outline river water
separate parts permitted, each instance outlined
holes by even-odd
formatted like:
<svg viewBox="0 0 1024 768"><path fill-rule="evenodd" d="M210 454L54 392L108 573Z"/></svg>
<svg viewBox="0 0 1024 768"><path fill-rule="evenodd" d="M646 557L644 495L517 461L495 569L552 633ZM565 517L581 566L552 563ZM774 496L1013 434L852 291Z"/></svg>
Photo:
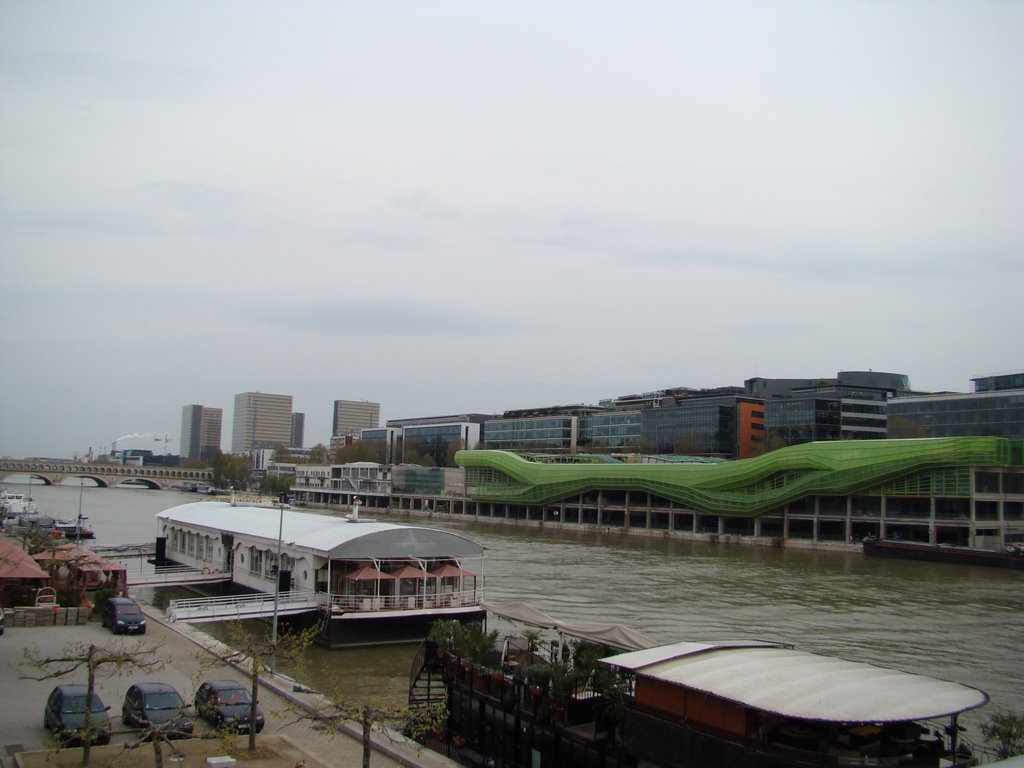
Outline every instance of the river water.
<svg viewBox="0 0 1024 768"><path fill-rule="evenodd" d="M1000 709L1024 714L1024 655L1020 644L1024 627L1024 576L1020 571L866 558L861 553L768 548L489 524L380 515L379 519L454 529L487 546L486 585L488 600L524 600L558 618L583 623L621 622L659 642L751 638L785 642L805 650L960 682L987 691L991 704L962 718L970 737L980 741L977 725ZM172 506L197 500L195 494L123 488L106 489L76 486L31 486L41 513L74 520L80 506L100 544L150 543L156 535L155 513ZM338 651L310 650L305 668L295 672L310 684L352 703L371 697L403 702L415 647L396 646ZM188 593L163 589L139 596L160 605ZM200 625L213 634L224 633L219 625Z"/></svg>

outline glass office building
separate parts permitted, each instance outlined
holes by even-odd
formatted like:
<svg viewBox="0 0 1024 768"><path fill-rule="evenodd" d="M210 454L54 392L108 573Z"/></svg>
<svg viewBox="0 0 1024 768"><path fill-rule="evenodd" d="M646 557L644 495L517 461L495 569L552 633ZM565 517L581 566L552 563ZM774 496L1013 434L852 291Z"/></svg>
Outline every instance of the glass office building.
<svg viewBox="0 0 1024 768"><path fill-rule="evenodd" d="M924 437L995 436L1017 438L1024 438L1024 389L987 391L963 394L945 394L894 398L888 402L889 420L900 419L913 424L921 429Z"/></svg>

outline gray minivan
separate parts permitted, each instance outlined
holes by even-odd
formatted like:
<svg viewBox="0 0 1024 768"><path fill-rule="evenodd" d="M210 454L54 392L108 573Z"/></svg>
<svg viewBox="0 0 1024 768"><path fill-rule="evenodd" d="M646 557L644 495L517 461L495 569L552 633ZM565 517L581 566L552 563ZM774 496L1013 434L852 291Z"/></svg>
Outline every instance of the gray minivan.
<svg viewBox="0 0 1024 768"><path fill-rule="evenodd" d="M102 626L109 627L114 634L146 634L146 622L144 614L136 601L129 598L113 597L108 599L103 608L102 617Z"/></svg>

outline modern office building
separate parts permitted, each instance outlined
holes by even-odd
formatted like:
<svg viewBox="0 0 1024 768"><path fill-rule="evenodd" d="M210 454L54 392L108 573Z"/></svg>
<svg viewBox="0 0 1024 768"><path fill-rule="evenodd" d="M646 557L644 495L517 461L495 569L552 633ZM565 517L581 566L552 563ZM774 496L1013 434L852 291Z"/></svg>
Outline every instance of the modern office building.
<svg viewBox="0 0 1024 768"><path fill-rule="evenodd" d="M282 446L289 447L292 440L292 396L257 392L246 392L235 395L232 437L232 453L245 453L258 448L276 448Z"/></svg>
<svg viewBox="0 0 1024 768"><path fill-rule="evenodd" d="M762 453L764 442L764 403L759 399L731 393L707 393L664 399L659 406L641 411L641 443L648 451L653 453L731 458L748 458Z"/></svg>
<svg viewBox="0 0 1024 768"><path fill-rule="evenodd" d="M402 433L401 429L392 427L365 429L358 434L358 440L369 442L379 447L378 453L381 463L392 464L395 456L400 456L401 437ZM343 441L348 439L341 436L341 438L332 438L332 449L335 449L335 441ZM338 448L344 443L339 443Z"/></svg>
<svg viewBox="0 0 1024 768"><path fill-rule="evenodd" d="M764 426L768 448L817 441L847 439L881 439L887 436L887 401L898 394L909 392L909 379L903 374L868 371L843 371L834 378L806 379L773 379L753 378L745 381L744 390L747 395L764 400Z"/></svg>
<svg viewBox="0 0 1024 768"><path fill-rule="evenodd" d="M304 427L305 413L297 412L293 412L291 416L291 439L288 447L300 449L304 447Z"/></svg>
<svg viewBox="0 0 1024 768"><path fill-rule="evenodd" d="M222 426L222 409L194 404L183 406L180 442L180 454L183 459L209 461L213 453L221 448Z"/></svg>
<svg viewBox="0 0 1024 768"><path fill-rule="evenodd" d="M505 412L502 417L490 419L484 423L483 440L488 448L529 453L573 453L580 452L616 454L642 452L745 458L759 453L763 444L763 408L760 400L745 397L739 387L704 390L678 388L605 400L598 406L575 405Z"/></svg>
<svg viewBox="0 0 1024 768"><path fill-rule="evenodd" d="M393 463L404 463L418 457L430 456L436 466L446 466L456 450L475 447L481 442L482 425L492 416L482 414L455 415L409 419L388 420L386 427L401 430L401 437Z"/></svg>
<svg viewBox="0 0 1024 768"><path fill-rule="evenodd" d="M332 437L358 437L363 429L377 429L380 425L380 404L367 401L345 400L335 400L333 410Z"/></svg>
<svg viewBox="0 0 1024 768"><path fill-rule="evenodd" d="M888 401L889 423L904 436L938 437L979 436L999 436L1013 438L1024 438L1024 373L1014 373L972 379L974 392L900 396Z"/></svg>
<svg viewBox="0 0 1024 768"><path fill-rule="evenodd" d="M484 422L481 435L482 441L488 448L530 453L575 453L580 447L580 421L597 413L605 413L607 409L600 406L569 405L507 411L502 416L490 418Z"/></svg>

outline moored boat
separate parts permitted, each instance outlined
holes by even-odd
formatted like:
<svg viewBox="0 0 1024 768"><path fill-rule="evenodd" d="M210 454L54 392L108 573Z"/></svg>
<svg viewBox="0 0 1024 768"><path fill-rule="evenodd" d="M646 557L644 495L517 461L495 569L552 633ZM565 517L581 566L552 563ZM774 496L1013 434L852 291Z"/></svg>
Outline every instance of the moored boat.
<svg viewBox="0 0 1024 768"><path fill-rule="evenodd" d="M862 544L864 555L872 556L971 565L1017 569L1024 569L1024 547L1019 543L1009 543L1001 550L984 549L944 544L935 544L897 539L880 539L866 538Z"/></svg>
<svg viewBox="0 0 1024 768"><path fill-rule="evenodd" d="M570 625L522 604L495 605L490 613L558 635L547 655L543 637L538 633L524 645L514 637L487 636L504 652L483 653L476 639L461 639L442 625L425 643L414 664L409 702L447 702L449 738L456 755L473 764L601 765L607 768L672 768L683 765L693 768L790 768L874 766L881 768L935 768L977 765L975 750L961 735L958 716L989 702L986 692L962 684L798 650L788 644L746 639L650 645L642 635L616 625ZM636 649L608 656L614 647ZM575 756L595 756L585 762Z"/></svg>
<svg viewBox="0 0 1024 768"><path fill-rule="evenodd" d="M157 515L160 531L156 545L156 565L192 568L219 579L232 595L171 602L167 614L173 621L211 621L237 618L244 601L247 618L270 617L270 610L303 621L323 620L321 642L331 648L416 641L422 638L436 618L476 621L483 619L483 546L458 534L431 528L383 523L353 515L344 518L296 511L285 507L256 506L217 501L203 501L174 507Z"/></svg>

